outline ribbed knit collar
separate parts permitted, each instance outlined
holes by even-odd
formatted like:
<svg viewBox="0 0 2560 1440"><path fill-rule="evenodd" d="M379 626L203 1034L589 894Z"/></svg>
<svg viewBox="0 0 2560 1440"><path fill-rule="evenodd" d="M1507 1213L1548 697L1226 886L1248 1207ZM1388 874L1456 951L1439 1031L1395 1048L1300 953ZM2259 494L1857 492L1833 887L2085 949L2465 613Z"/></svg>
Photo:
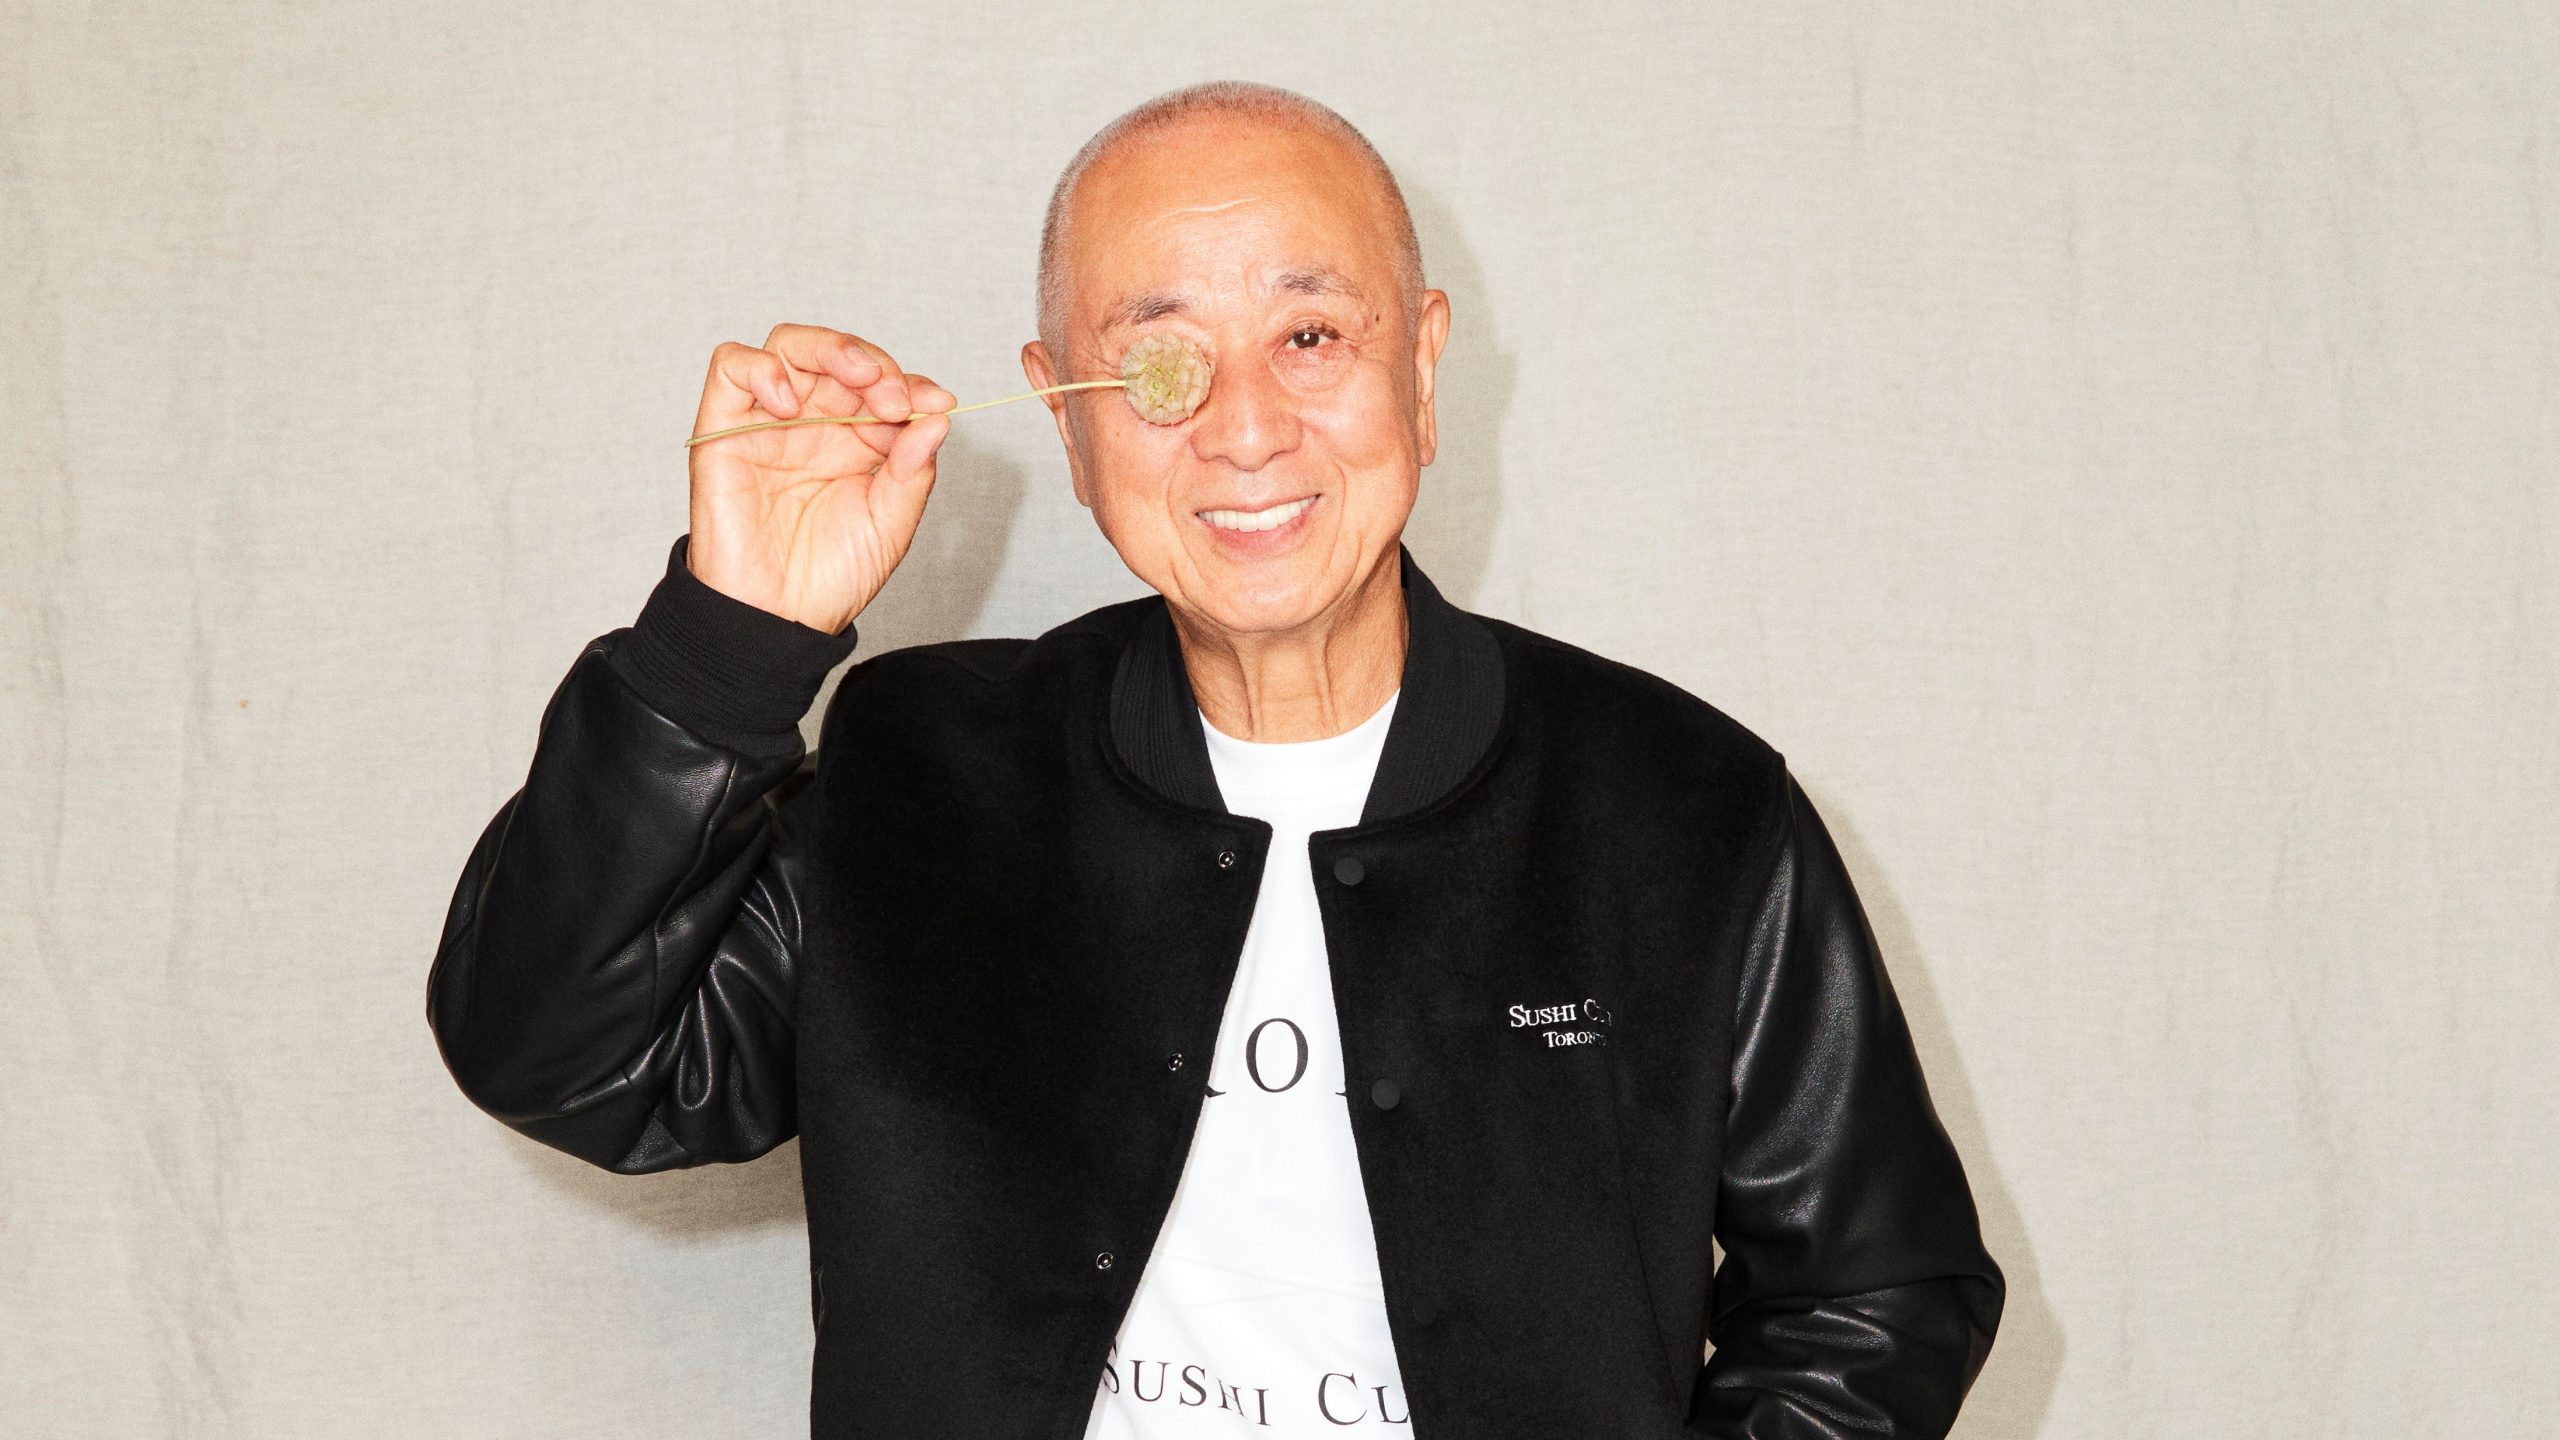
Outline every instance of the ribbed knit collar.
<svg viewBox="0 0 2560 1440"><path fill-rule="evenodd" d="M1470 772L1495 737L1503 712L1504 678L1500 645L1482 621L1446 601L1400 542L1399 565L1409 626L1400 694L1362 817L1363 825L1411 813L1442 797ZM1115 667L1110 712L1113 743L1133 772L1150 786L1176 802L1224 813L1198 710L1168 606L1159 595L1150 605Z"/></svg>

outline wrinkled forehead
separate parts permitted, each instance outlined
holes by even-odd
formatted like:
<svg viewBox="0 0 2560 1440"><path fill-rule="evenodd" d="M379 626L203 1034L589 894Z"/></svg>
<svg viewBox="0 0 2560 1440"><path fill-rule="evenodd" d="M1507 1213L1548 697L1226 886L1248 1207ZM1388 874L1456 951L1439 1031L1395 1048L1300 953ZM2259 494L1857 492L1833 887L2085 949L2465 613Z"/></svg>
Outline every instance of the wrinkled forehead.
<svg viewBox="0 0 2560 1440"><path fill-rule="evenodd" d="M1314 130L1228 123L1186 125L1132 140L1102 159L1082 178L1069 216L1063 267L1069 327L1081 337L1094 337L1105 325L1158 317L1169 299L1199 311L1220 305L1265 303L1278 293L1328 293L1388 314L1398 305L1392 205L1370 167L1342 141Z"/></svg>

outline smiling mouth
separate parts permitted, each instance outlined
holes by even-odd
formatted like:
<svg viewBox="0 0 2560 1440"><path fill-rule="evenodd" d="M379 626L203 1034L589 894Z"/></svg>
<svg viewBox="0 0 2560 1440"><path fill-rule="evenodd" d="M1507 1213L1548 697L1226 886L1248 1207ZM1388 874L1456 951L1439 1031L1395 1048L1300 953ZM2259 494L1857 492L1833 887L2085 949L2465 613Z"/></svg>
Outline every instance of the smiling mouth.
<svg viewBox="0 0 2560 1440"><path fill-rule="evenodd" d="M1291 521L1315 503L1317 496L1311 495L1258 510L1212 509L1194 513L1213 527L1232 531L1255 532L1274 529Z"/></svg>

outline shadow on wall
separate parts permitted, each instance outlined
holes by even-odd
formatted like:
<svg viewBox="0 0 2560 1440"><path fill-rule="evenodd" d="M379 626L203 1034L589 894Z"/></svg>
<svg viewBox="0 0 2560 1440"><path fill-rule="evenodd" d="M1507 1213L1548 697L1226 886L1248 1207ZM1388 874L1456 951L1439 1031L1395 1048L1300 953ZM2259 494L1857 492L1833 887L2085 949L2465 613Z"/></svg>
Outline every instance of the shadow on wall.
<svg viewBox="0 0 2560 1440"><path fill-rule="evenodd" d="M1921 1059L1931 1100L1963 1161L1983 1227L1985 1245L2001 1268L2007 1285L2004 1309L1992 1351L1966 1402L1954 1434L1995 1440L2025 1440L2038 1434L2051 1405L2065 1353L2065 1336L2045 1293L2035 1254L2015 1200L1993 1161L1975 1095L1926 966L1921 945L1882 870L1847 817L1847 811L1799 777L1841 853L1883 957Z"/></svg>
<svg viewBox="0 0 2560 1440"><path fill-rule="evenodd" d="M1437 371L1438 454L1424 478L1406 537L1417 561L1451 603L1470 609L1490 564L1501 504L1500 447L1503 421L1512 398L1518 365L1500 344L1485 278L1455 219L1438 197L1418 186L1403 185L1423 252L1428 284L1447 293L1452 314L1450 335Z"/></svg>
<svg viewBox="0 0 2560 1440"><path fill-rule="evenodd" d="M890 580L857 622L860 634L857 659L897 648L964 638L972 633L994 592L1014 528L1029 495L1029 474L1022 462L956 427L939 454L935 487L910 550ZM823 713L823 698L812 715Z"/></svg>

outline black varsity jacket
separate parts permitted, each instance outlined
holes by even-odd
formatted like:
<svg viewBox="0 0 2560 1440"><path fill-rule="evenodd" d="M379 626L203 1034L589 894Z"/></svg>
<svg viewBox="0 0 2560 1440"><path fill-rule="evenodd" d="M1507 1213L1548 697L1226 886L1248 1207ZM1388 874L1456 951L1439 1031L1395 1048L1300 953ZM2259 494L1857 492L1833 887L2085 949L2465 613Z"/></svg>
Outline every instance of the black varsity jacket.
<svg viewBox="0 0 2560 1440"><path fill-rule="evenodd" d="M531 1138L625 1174L753 1158L799 1135L811 1249L814 1437L1076 1437L1188 1152L1222 1010L1256 897L1270 827L1223 810L1166 605L1158 596L1101 608L1030 640L969 640L886 652L847 671L808 757L796 723L852 643L731 601L688 575L681 541L637 625L591 642L552 698L526 783L489 824L463 872L428 980L426 1012L446 1065L472 1101ZM1309 842L1340 1022L1352 1128L1414 1437L1939 1437L1988 1354L2005 1292L1867 924L1826 830L1777 752L1712 707L1657 677L1448 603L1401 552L1410 637L1401 693L1362 821Z"/></svg>

